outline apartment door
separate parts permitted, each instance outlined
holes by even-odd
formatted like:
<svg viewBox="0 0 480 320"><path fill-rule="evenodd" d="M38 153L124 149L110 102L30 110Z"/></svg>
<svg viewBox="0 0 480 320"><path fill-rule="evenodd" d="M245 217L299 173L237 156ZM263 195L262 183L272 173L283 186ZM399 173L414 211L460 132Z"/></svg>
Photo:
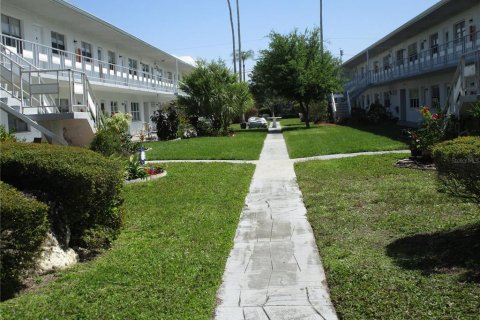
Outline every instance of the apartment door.
<svg viewBox="0 0 480 320"><path fill-rule="evenodd" d="M400 92L400 120L402 121L406 121L406 89L401 89Z"/></svg>

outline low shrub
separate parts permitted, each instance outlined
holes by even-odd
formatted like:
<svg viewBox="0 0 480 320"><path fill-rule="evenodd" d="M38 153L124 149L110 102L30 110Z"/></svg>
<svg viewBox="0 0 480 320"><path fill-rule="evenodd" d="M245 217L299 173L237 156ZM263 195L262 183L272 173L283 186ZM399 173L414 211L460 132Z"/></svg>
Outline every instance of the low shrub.
<svg viewBox="0 0 480 320"><path fill-rule="evenodd" d="M4 142L11 141L9 142L16 141L16 137L15 136L12 132L8 132L5 127L4 125L0 125L0 142Z"/></svg>
<svg viewBox="0 0 480 320"><path fill-rule="evenodd" d="M83 247L89 249L100 249L90 247L84 239L87 230L102 227L108 229L110 234L108 238L114 238L118 232L122 222L121 205L123 201L122 194L124 169L121 162L104 157L99 154L86 149L42 144L12 143L3 143L1 147L0 161L2 175L0 179L18 188L35 194L42 201L50 204L50 212L49 217L53 229L63 246Z"/></svg>
<svg viewBox="0 0 480 320"><path fill-rule="evenodd" d="M438 173L438 179L440 183L440 190L455 196L480 204L480 137L462 137L441 143L437 145L433 148L433 157Z"/></svg>
<svg viewBox="0 0 480 320"><path fill-rule="evenodd" d="M157 135L159 140L171 140L177 138L178 131L180 123L179 115L176 109L175 105L171 104L166 110L158 110L153 113L155 114L151 116L151 121L156 122Z"/></svg>
<svg viewBox="0 0 480 320"><path fill-rule="evenodd" d="M121 113L117 113L106 119L104 124L97 132L90 145L90 149L106 156L116 155L125 156L138 152L139 148L139 143L133 142L128 128L131 116L129 114Z"/></svg>
<svg viewBox="0 0 480 320"><path fill-rule="evenodd" d="M0 199L1 209L0 242L1 262L0 266L1 284L1 299L4 300L10 298L19 286L23 273L32 267L36 258L40 252L40 248L49 228L48 218L48 206L32 198L28 197L14 188L4 183L0 182Z"/></svg>

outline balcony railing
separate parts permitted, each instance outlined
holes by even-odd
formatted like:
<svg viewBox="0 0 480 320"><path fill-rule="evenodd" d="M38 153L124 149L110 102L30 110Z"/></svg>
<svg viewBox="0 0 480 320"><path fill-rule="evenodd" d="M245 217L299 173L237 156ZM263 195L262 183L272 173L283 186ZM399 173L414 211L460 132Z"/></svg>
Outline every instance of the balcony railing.
<svg viewBox="0 0 480 320"><path fill-rule="evenodd" d="M22 39L1 35L1 41L10 51L15 52L37 68L50 70L55 69L70 69L83 72L92 82L103 83L119 86L151 90L174 93L178 93L178 82L173 79L166 78L154 71L146 72L99 60L80 54L54 48Z"/></svg>
<svg viewBox="0 0 480 320"><path fill-rule="evenodd" d="M346 86L346 91L359 93L368 86L385 83L401 79L415 76L448 68L454 68L458 63L464 54L480 49L480 32L467 35L461 39L460 38L442 45L434 46L426 50L421 51L407 58L395 60L391 63L380 66L369 70L363 74L355 74Z"/></svg>

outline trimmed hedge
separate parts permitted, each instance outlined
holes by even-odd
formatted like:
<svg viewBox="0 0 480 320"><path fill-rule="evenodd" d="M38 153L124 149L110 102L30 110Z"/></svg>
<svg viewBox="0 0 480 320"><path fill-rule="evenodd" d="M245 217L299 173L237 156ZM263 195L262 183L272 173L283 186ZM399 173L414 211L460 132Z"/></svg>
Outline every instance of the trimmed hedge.
<svg viewBox="0 0 480 320"><path fill-rule="evenodd" d="M22 276L24 272L32 268L35 260L40 252L40 248L44 240L49 229L48 216L48 206L32 198L30 198L8 185L0 182L0 202L1 210L0 239L1 265L0 263L1 287L1 299L4 300L11 297L18 287Z"/></svg>
<svg viewBox="0 0 480 320"><path fill-rule="evenodd" d="M1 146L0 162L2 175L0 179L22 190L27 190L36 195L38 199L49 204L50 208L50 219L54 231L63 245L91 249L108 246L117 234L122 222L121 205L123 201L122 193L123 183L123 167L121 162L106 157L86 149L43 144L13 143L6 143Z"/></svg>
<svg viewBox="0 0 480 320"><path fill-rule="evenodd" d="M437 168L438 175L438 179L441 185L441 190L458 197L460 197L480 204L480 137L468 136L470 137L462 137L441 143L435 146L433 150L433 156L435 164Z"/></svg>

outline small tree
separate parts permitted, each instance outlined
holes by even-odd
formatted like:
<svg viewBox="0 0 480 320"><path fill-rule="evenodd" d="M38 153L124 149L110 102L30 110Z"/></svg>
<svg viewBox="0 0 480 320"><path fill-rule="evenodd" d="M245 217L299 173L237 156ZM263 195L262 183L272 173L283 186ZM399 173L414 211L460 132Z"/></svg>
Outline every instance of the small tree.
<svg viewBox="0 0 480 320"><path fill-rule="evenodd" d="M229 125L244 112L253 105L253 100L246 84L238 82L236 76L228 69L223 61L219 60L220 61L208 63L204 61L198 61L197 66L189 75L185 76L181 85L181 89L188 95L184 96L179 96L177 100L179 105L185 108L188 117L194 118L203 117L209 120L215 131L223 130L223 133L227 131Z"/></svg>
<svg viewBox="0 0 480 320"><path fill-rule="evenodd" d="M252 90L257 98L261 95L267 96L278 95L290 101L294 101L298 103L305 117L306 126L309 127L310 117L310 107L312 103L324 100L327 94L340 90L342 82L340 75L340 61L336 59L328 52L322 52L319 40L319 30L315 29L301 34L295 31L287 35L283 35L273 32L269 35L270 41L269 48L260 52L260 57L252 73Z"/></svg>

